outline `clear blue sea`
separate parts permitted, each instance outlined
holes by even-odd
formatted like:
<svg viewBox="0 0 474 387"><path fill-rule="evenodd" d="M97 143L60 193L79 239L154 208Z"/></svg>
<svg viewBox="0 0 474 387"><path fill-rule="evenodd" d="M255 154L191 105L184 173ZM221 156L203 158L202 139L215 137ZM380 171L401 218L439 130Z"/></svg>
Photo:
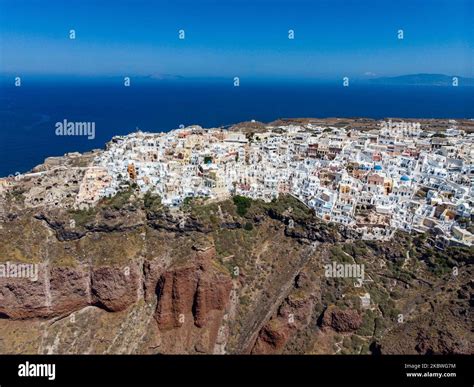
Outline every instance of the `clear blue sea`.
<svg viewBox="0 0 474 387"><path fill-rule="evenodd" d="M415 118L474 118L474 87L464 87L352 85L347 88L335 83L246 83L234 88L232 82L190 81L177 80L132 83L130 88L111 80L106 82L100 81L24 82L20 88L2 83L0 90L0 176L28 171L47 157L61 155L67 152L102 148L114 135L132 133L137 127L144 131L167 131L182 125L198 124L204 127L220 126L253 119L266 122L285 117L366 117L377 118L392 117ZM90 121L96 124L96 137L92 140L82 137L55 136L55 123L65 119L72 121Z"/></svg>

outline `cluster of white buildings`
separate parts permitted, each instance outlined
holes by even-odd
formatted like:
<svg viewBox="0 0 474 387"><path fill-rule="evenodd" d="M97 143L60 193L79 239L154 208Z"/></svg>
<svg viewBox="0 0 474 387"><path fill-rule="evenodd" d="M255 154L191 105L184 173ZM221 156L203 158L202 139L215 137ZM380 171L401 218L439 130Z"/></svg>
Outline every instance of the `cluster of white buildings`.
<svg viewBox="0 0 474 387"><path fill-rule="evenodd" d="M204 129L194 126L157 134L138 132L122 137L115 137L98 157L83 181L77 205L92 204L102 197L114 195L130 181L136 183L141 191L160 195L164 204L170 206L180 206L186 198L203 197L220 200L235 194L268 201L282 194L291 194L313 209L319 218L356 229L364 239L388 239L396 229L423 231L430 229L448 241L469 245L474 242L473 236L467 229L474 216L474 144L474 135L465 133L454 126L448 129L441 135L421 129L419 124L382 122L378 130L364 131L332 127L324 128L311 125L270 127L251 136L244 133L220 129Z"/></svg>

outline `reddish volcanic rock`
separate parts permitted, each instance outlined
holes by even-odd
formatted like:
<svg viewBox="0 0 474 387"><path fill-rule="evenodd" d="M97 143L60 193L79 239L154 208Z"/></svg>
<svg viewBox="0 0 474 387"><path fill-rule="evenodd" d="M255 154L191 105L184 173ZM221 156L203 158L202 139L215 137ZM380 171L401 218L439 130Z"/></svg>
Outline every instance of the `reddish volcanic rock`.
<svg viewBox="0 0 474 387"><path fill-rule="evenodd" d="M93 300L93 304L98 304L106 309L110 311L120 311L125 309L137 301L139 281L138 269L136 265L131 265L128 267L113 267L105 266L94 269L92 273L91 284L91 288Z"/></svg>
<svg viewBox="0 0 474 387"><path fill-rule="evenodd" d="M288 326L282 324L276 320L272 320L264 326L259 333L258 337L253 348L251 352L253 354L269 354L277 352L283 349L289 337L289 331Z"/></svg>
<svg viewBox="0 0 474 387"><path fill-rule="evenodd" d="M44 265L39 265L37 281L33 281L27 278L0 278L0 313L11 319L42 318L49 318L68 314L92 304L96 304L110 311L119 311L136 302L139 279L137 265L130 266L130 269L110 267L101 267L93 270L91 275L88 268L79 265L74 267L48 267Z"/></svg>
<svg viewBox="0 0 474 387"><path fill-rule="evenodd" d="M362 317L356 310L350 309L346 309L342 310L334 306L329 306L324 313L322 324L323 327L330 327L338 332L349 332L354 331L358 329L362 323Z"/></svg>
<svg viewBox="0 0 474 387"><path fill-rule="evenodd" d="M161 329L168 329L181 326L183 322L182 318L191 313L197 286L197 280L196 268L193 266L178 269L164 273L159 280L157 287L157 292L158 302L155 314L155 317Z"/></svg>
<svg viewBox="0 0 474 387"><path fill-rule="evenodd" d="M91 269L80 265L72 267L48 267L40 264L37 281L33 281L27 278L0 278L0 315L9 319L49 318L68 314L90 305L95 305L113 312L124 310L136 302L141 288L156 289L158 300L155 316L160 328L164 329L182 326L182 317L186 316L193 319L194 324L198 327L206 326L211 311L224 311L227 306L232 285L231 278L214 267L212 262L215 252L213 248L195 252L188 266L172 269L159 276L162 269L160 265L151 263L144 268L145 276L140 275L140 268L134 263L127 267L104 266Z"/></svg>
<svg viewBox="0 0 474 387"><path fill-rule="evenodd" d="M292 335L297 331L305 327L310 323L313 304L312 295L298 294L300 295L290 294L279 307L276 314L260 331L251 353L262 354L271 354L281 352Z"/></svg>
<svg viewBox="0 0 474 387"><path fill-rule="evenodd" d="M227 306L232 285L230 278L224 274L218 273L206 272L199 280L193 310L195 318L195 325L202 328L206 323L210 311L215 310L224 310Z"/></svg>
<svg viewBox="0 0 474 387"><path fill-rule="evenodd" d="M88 305L90 301L89 284L90 281L89 272L80 267L71 268L69 267L55 267L50 270L50 281L51 307L54 311L55 314L67 314L80 309Z"/></svg>
<svg viewBox="0 0 474 387"><path fill-rule="evenodd" d="M36 281L33 281L28 278L12 278L10 277L0 278L0 314L13 319L22 319L40 317L48 317L51 313L47 300L47 294L48 288L45 279L45 268L40 264L38 271L38 277Z"/></svg>
<svg viewBox="0 0 474 387"><path fill-rule="evenodd" d="M168 329L181 326L183 322L182 318L189 315L194 317L194 324L198 327L204 327L211 311L215 310L224 311L228 304L232 283L230 276L219 272L212 265L212 260L215 256L215 251L212 247L203 251L198 251L195 256L190 260L193 265L174 269L163 274L160 279L157 286L157 296L158 300L155 317L161 329Z"/></svg>
<svg viewBox="0 0 474 387"><path fill-rule="evenodd" d="M71 268L67 267L57 267L49 268L43 265L38 265L38 276L36 282L27 278L0 278L0 312L12 319L39 318L47 318L67 314L79 309L88 305L88 288L89 278L88 274L80 267Z"/></svg>

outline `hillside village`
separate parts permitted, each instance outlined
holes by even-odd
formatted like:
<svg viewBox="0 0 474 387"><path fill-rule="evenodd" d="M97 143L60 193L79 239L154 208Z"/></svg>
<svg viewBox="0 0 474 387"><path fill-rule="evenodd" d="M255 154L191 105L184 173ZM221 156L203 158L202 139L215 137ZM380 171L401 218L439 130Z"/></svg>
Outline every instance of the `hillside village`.
<svg viewBox="0 0 474 387"><path fill-rule="evenodd" d="M143 193L149 192L160 196L164 205L178 208L189 198L203 197L212 200L221 200L235 194L268 202L282 194L289 194L297 198L315 211L316 216L326 221L339 223L356 230L363 239L387 239L397 229L422 232L430 230L444 243L471 245L474 241L471 224L474 194L473 134L467 134L454 125L441 134L422 130L419 124L381 122L377 130L359 131L342 128L306 125L267 126L265 131L251 134L220 129L203 129L197 125L164 133L144 133L139 131L126 136L115 136L104 151L97 156L92 167L87 170L76 201L78 208L93 205L101 198L113 196L133 181Z"/></svg>

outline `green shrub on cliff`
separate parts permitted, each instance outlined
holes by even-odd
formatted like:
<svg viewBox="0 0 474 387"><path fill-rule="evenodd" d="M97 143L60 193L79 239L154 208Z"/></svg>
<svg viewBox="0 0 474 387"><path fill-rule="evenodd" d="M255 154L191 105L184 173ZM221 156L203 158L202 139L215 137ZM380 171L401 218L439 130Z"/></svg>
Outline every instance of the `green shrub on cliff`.
<svg viewBox="0 0 474 387"><path fill-rule="evenodd" d="M149 191L148 190L145 194L143 199L144 207L146 210L153 211L160 209L162 206L161 198L159 195L155 195L153 194Z"/></svg>
<svg viewBox="0 0 474 387"><path fill-rule="evenodd" d="M251 206L251 199L248 198L243 196L237 195L233 197L233 201L236 207L237 214L243 217L244 216L246 215L248 210Z"/></svg>
<svg viewBox="0 0 474 387"><path fill-rule="evenodd" d="M122 191L120 191L114 196L110 198L101 199L103 200L99 203L105 207L109 207L118 210L122 209L129 201L132 194L135 188L133 186L129 186L128 188Z"/></svg>
<svg viewBox="0 0 474 387"><path fill-rule="evenodd" d="M266 203L263 205L267 211L271 210L276 213L282 215L287 214L296 222L301 222L303 223L314 219L314 211L309 208L304 204L300 201L294 197L290 195L280 195L277 199L273 199L270 203Z"/></svg>
<svg viewBox="0 0 474 387"><path fill-rule="evenodd" d="M252 231L253 229L253 224L250 222L246 222L243 228L247 231Z"/></svg>
<svg viewBox="0 0 474 387"><path fill-rule="evenodd" d="M375 317L374 312L370 310L366 310L366 311L363 316L362 324L361 325L356 332L358 335L363 336L372 336L374 332L375 326Z"/></svg>
<svg viewBox="0 0 474 387"><path fill-rule="evenodd" d="M22 188L15 187L13 190L7 192L6 196L7 200L17 201L23 203L25 199L24 192L25 194L26 190Z"/></svg>

